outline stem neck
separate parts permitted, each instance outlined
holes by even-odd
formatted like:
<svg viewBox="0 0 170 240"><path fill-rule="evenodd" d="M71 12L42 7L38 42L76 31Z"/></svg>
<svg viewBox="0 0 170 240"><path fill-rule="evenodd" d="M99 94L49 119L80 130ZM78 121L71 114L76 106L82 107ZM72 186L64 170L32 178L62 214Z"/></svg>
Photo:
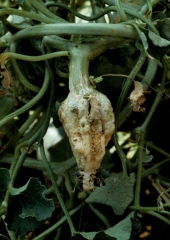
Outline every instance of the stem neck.
<svg viewBox="0 0 170 240"><path fill-rule="evenodd" d="M83 89L90 88L90 83L88 79L88 75L89 59L89 50L90 50L89 46L85 45L77 44L73 49L70 54L69 73L70 71L69 78L69 85L70 91L74 91L80 94Z"/></svg>

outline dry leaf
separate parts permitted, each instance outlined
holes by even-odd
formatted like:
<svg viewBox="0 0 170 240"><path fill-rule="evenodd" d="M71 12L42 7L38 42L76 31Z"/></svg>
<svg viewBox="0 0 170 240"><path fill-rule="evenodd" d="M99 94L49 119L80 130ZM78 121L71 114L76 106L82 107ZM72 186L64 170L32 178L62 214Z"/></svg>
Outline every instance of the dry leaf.
<svg viewBox="0 0 170 240"><path fill-rule="evenodd" d="M6 68L3 62L2 64L1 62L0 67L0 73L3 77L3 80L1 82L4 89L0 89L0 96L2 96L6 95L6 93L10 87L10 86L14 85L13 84L12 78L9 72Z"/></svg>
<svg viewBox="0 0 170 240"><path fill-rule="evenodd" d="M144 95L144 91L143 86L140 82L136 81L134 81L134 89L131 93L129 98L131 102L131 106L133 107L133 111L136 112L145 112L145 108L140 106L145 102L146 99Z"/></svg>

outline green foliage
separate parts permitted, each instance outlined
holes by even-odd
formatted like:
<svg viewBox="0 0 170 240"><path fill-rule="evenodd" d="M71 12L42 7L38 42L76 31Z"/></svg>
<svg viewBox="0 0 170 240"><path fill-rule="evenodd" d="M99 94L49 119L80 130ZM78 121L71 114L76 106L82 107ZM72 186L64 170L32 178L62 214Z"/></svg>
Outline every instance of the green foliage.
<svg viewBox="0 0 170 240"><path fill-rule="evenodd" d="M77 240L80 239L99 240L103 240L107 239L112 240L129 240L131 235L132 226L132 222L131 219L134 218L134 213L132 212L123 220L119 222L119 223L112 227L104 231L98 232L92 232L86 233L88 232L82 232L78 234L74 237L72 238Z"/></svg>
<svg viewBox="0 0 170 240"><path fill-rule="evenodd" d="M88 7L92 13L90 17L83 13L85 0L71 1L67 4L63 1L20 0L16 1L0 1L0 218L0 239L16 240L29 238L32 233L32 240L50 239L99 240L133 240L142 228L137 216L145 217L149 215L166 223L167 233L170 220L166 216L170 215L169 178L169 166L170 158L168 137L170 133L169 123L170 119L170 87L169 83L170 75L170 4L166 1L122 0L96 0ZM76 106L80 108L80 99L88 89L88 100L92 93L91 89L102 93L108 97L113 107L115 115L115 131L112 140L108 144L100 169L95 169L97 174L90 173L90 181L94 180L94 191L88 192L83 190L81 170L76 165L75 153L70 146L70 142L63 129L58 114L60 106L71 90L75 98L75 103L71 110L74 116L88 115L91 110L90 104L86 113L83 108L78 114ZM63 136L61 140L44 151L43 139L51 121ZM133 90L134 81L141 82L141 92L136 91L135 104L140 105L141 95L147 99L142 107L146 111L142 113L133 111L128 98ZM85 133L81 135L76 132L76 128L72 126L70 130L75 134L76 139L85 138L87 142L91 140ZM107 116L107 112L101 113L98 107L93 114L94 118L101 114L104 120ZM80 139L78 147L82 148L87 155L92 153L86 145L82 146ZM41 160L37 159L37 147L40 147ZM145 197L145 189L150 189L150 195ZM46 229L41 226L48 219ZM119 139L117 131L124 132ZM76 23L77 19L89 24ZM81 153L77 160L83 160ZM68 115L67 123L72 122ZM150 202L145 200L153 196ZM94 79L103 80L95 83ZM47 150L50 156L46 159ZM106 125L100 125L103 130ZM151 229L151 235L155 234ZM77 215L72 218L73 213Z"/></svg>
<svg viewBox="0 0 170 240"><path fill-rule="evenodd" d="M10 203L14 205L9 206L8 210L10 213L6 216L5 220L8 225L8 229L15 232L16 233L21 236L26 235L28 231L30 231L36 228L40 225L41 225L41 221L40 223L35 217L26 217L24 218L20 217L21 211L22 211L21 208L18 207L18 208L15 207L16 205L14 201L13 201Z"/></svg>
<svg viewBox="0 0 170 240"><path fill-rule="evenodd" d="M134 217L134 212L131 212L125 219L121 221L117 224L111 228L108 229L104 232L110 236L114 237L118 240L129 240L131 235L132 227L132 220Z"/></svg>
<svg viewBox="0 0 170 240"><path fill-rule="evenodd" d="M166 40L167 39L162 38L151 31L149 31L149 37L153 44L160 47L165 47L170 45L170 41Z"/></svg>
<svg viewBox="0 0 170 240"><path fill-rule="evenodd" d="M152 161L153 157L154 156L147 154L144 150L143 153L143 158L142 162L144 163L148 163L148 162Z"/></svg>
<svg viewBox="0 0 170 240"><path fill-rule="evenodd" d="M125 210L130 203L132 202L133 198L134 187L135 179L135 174L131 173L129 177L125 177L121 171L120 173L116 173L112 176L106 179L106 183L105 186L101 186L100 188L96 188L94 191L86 200L87 203L96 203L105 204L111 206L114 212L119 215L123 215Z"/></svg>
<svg viewBox="0 0 170 240"><path fill-rule="evenodd" d="M20 215L21 218L30 217L28 216L34 217L39 221L50 217L51 213L54 209L53 202L49 200L44 197L43 192L46 188L36 179L34 178L30 178L29 180L23 187L19 188L12 188L10 189L10 193L13 198L15 198L15 202L19 201L18 202L18 205L21 207L22 211Z"/></svg>
<svg viewBox="0 0 170 240"><path fill-rule="evenodd" d="M30 178L28 182L22 187L18 188L8 188L11 196L11 200L8 207L8 212L6 216L5 220L8 225L9 230L12 230L21 236L26 234L29 231L36 228L43 223L46 219L50 218L52 213L54 209L53 201L44 197L43 193L46 187L42 185L38 180L34 178ZM0 186L2 191L7 190L10 180L9 173L7 169L0 169L1 177L1 184Z"/></svg>

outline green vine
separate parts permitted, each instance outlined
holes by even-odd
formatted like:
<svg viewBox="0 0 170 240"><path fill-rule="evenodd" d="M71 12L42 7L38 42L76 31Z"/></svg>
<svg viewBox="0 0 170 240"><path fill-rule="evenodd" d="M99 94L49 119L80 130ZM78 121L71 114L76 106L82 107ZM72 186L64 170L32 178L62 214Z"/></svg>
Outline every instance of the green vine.
<svg viewBox="0 0 170 240"><path fill-rule="evenodd" d="M34 234L32 240L48 239L53 235L55 240L67 237L93 240L101 237L119 239L118 232L125 236L125 240L132 239L133 226L132 221L137 221L134 217L134 212L150 215L170 225L169 214L170 199L169 192L170 185L168 176L164 176L164 167L170 163L170 154L166 145L166 141L161 139L159 131L155 144L152 143L154 134L159 128L164 129L169 133L169 127L167 123L169 118L169 59L170 39L167 29L169 29L169 6L166 1L148 0L144 3L140 1L131 4L127 1L113 0L90 0L87 7L92 14L81 13L84 7L80 1L70 0L70 2L33 0L15 1L11 4L6 0L0 6L0 138L0 194L0 215L4 230L0 234L4 239L17 240L22 240L26 238L26 234ZM45 184L48 179L52 182L48 189L39 182L38 177L34 179L38 187L36 196L27 195L29 199L25 200L23 192L37 187L32 185L28 190L29 179L28 184L18 183L18 175L26 168L40 171L36 174L42 174ZM146 184L144 178L158 191L157 206L144 204L141 195L142 184ZM61 134L61 140L46 149L46 134L53 123L57 128L57 132ZM48 214L40 218L36 215L39 210L33 210L35 206L29 208L38 195L37 205L49 204ZM134 112L133 104L139 104L143 96L145 112ZM103 158L105 146L107 148L102 165L94 168L99 151ZM112 137L114 146L108 143L110 126L116 129ZM51 224L44 230L37 228L44 222ZM104 98L108 101L111 110L112 118L107 122L110 113ZM11 203L15 197L16 205L10 213ZM54 211L52 201L59 205L59 215L57 207ZM89 23L76 23L77 17ZM69 114L63 122L62 115L65 111ZM90 162L94 169L91 173L87 166ZM94 138L98 143L98 153L95 149ZM94 157L92 162L87 157L88 153ZM121 215L122 220L118 223L116 215ZM140 84L140 90L135 87L132 83ZM158 112L160 107L163 112L161 118ZM66 98L72 94L75 99ZM69 226L71 234L65 231ZM43 172L47 172L48 177L44 177ZM65 128L65 132L61 129L62 123ZM132 102L131 94L136 97ZM62 108L67 100L66 109ZM70 122L76 124L71 128ZM58 105L61 105L58 116ZM119 77L125 78L123 83ZM96 99L95 108L92 104ZM25 219L30 223L25 225ZM91 130L87 134L88 126ZM22 192L19 196L15 192ZM109 211L105 211L106 204ZM50 154L49 160L46 151ZM83 165L85 159L89 160ZM41 194L38 189L43 189ZM70 135L74 135L73 141ZM40 156L37 150L39 146ZM12 196L12 190L16 195ZM25 226L26 230L22 232Z"/></svg>

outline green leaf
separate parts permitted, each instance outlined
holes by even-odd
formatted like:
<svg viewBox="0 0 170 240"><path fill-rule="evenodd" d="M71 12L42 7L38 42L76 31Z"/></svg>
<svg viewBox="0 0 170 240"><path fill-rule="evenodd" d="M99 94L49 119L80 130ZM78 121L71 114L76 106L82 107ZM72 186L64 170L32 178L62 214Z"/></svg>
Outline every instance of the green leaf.
<svg viewBox="0 0 170 240"><path fill-rule="evenodd" d="M32 217L36 217L37 220L40 221L47 218L51 216L53 209L54 211L54 206L52 200L48 199L47 200L43 194L43 193L46 188L45 186L41 185L41 182L37 180L39 179L34 178L30 178L26 184L22 187L17 189L12 188L10 191L10 195L15 196L15 198L21 206L22 208L22 212L20 215L22 218L31 216Z"/></svg>
<svg viewBox="0 0 170 240"><path fill-rule="evenodd" d="M153 158L153 156L152 155L148 155L147 152L143 151L143 156L142 161L143 163L147 163L151 161Z"/></svg>
<svg viewBox="0 0 170 240"><path fill-rule="evenodd" d="M133 173L130 174L130 177L125 177L121 171L120 173L116 173L114 174L110 177L106 179L106 184L105 186L97 187L94 191L86 200L87 203L96 203L105 204L111 206L116 215L123 215L125 210L130 203L132 202L133 198L133 191L135 180L135 174Z"/></svg>
<svg viewBox="0 0 170 240"><path fill-rule="evenodd" d="M154 32L151 31L150 30L148 35L153 44L160 47L166 47L170 45L170 41L166 40L167 39L162 38L154 33Z"/></svg>
<svg viewBox="0 0 170 240"><path fill-rule="evenodd" d="M45 186L41 185L40 181L37 180L39 179L34 178L30 178L28 182L22 187L17 189L15 188L11 188L10 191L12 198L8 208L8 212L5 220L8 225L9 230L13 230L15 232L20 235L26 234L28 230L29 231L37 227L48 218L52 216L51 215L54 209L54 205L52 200L48 199L47 200L43 194L43 193L46 188Z"/></svg>
<svg viewBox="0 0 170 240"><path fill-rule="evenodd" d="M38 227L40 224L35 217L30 217L22 218L21 219L20 214L22 211L22 207L14 200L16 199L12 199L8 208L8 212L6 216L5 221L8 225L8 229L12 231L13 231L19 235L23 236L24 235L29 231L30 231Z"/></svg>
<svg viewBox="0 0 170 240"><path fill-rule="evenodd" d="M107 235L104 231L99 231L101 232L82 232L75 235L77 236L75 236L71 239L77 240L81 240L85 239L92 240L117 240L117 239L111 236Z"/></svg>
<svg viewBox="0 0 170 240"><path fill-rule="evenodd" d="M116 237L117 239L118 240L129 240L131 235L132 227L132 222L131 220L134 216L134 212L131 212L125 219L121 221L117 224L114 226L106 230L105 229L105 233L109 235L110 236Z"/></svg>
<svg viewBox="0 0 170 240"><path fill-rule="evenodd" d="M0 168L0 191L3 192L7 190L8 188L8 186L10 182L10 177L9 170L5 168Z"/></svg>

